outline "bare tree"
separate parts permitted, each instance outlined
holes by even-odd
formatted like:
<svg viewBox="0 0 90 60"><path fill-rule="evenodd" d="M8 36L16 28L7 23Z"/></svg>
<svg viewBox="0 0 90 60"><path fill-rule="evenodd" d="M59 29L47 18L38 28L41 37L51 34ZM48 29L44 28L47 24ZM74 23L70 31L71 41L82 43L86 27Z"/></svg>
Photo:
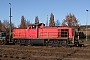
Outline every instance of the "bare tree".
<svg viewBox="0 0 90 60"><path fill-rule="evenodd" d="M8 20L4 20L3 23L5 27L5 28L9 28L9 21Z"/></svg>
<svg viewBox="0 0 90 60"><path fill-rule="evenodd" d="M55 26L60 26L60 22L58 18L55 23Z"/></svg>
<svg viewBox="0 0 90 60"><path fill-rule="evenodd" d="M74 26L78 26L79 24L78 25L78 21L75 16L75 15L70 13L69 16L68 14L64 20L63 19L62 26L67 26L71 27Z"/></svg>
<svg viewBox="0 0 90 60"><path fill-rule="evenodd" d="M6 31L6 29L3 23L2 24L2 31Z"/></svg>
<svg viewBox="0 0 90 60"><path fill-rule="evenodd" d="M48 19L46 22L46 26L48 26Z"/></svg>
<svg viewBox="0 0 90 60"><path fill-rule="evenodd" d="M46 26L48 26L48 14L47 17Z"/></svg>
<svg viewBox="0 0 90 60"><path fill-rule="evenodd" d="M21 18L21 21L20 28L26 28L26 21L23 15Z"/></svg>
<svg viewBox="0 0 90 60"><path fill-rule="evenodd" d="M39 19L37 15L35 18L35 24L39 24Z"/></svg>
<svg viewBox="0 0 90 60"><path fill-rule="evenodd" d="M0 19L0 28L1 26L0 31L2 31L2 23Z"/></svg>
<svg viewBox="0 0 90 60"><path fill-rule="evenodd" d="M9 20L4 20L2 24L3 25L2 29L5 30L9 35L10 29L10 25ZM14 25L11 21L11 31L13 31Z"/></svg>
<svg viewBox="0 0 90 60"><path fill-rule="evenodd" d="M50 16L49 26L51 27L55 26L54 17L54 16L52 12Z"/></svg>
<svg viewBox="0 0 90 60"><path fill-rule="evenodd" d="M9 20L5 20L4 19L3 24L5 27L6 28L10 28L10 25ZM14 23L11 22L11 27L13 30L14 27Z"/></svg>
<svg viewBox="0 0 90 60"><path fill-rule="evenodd" d="M5 31L5 27L1 21L0 19L0 31Z"/></svg>

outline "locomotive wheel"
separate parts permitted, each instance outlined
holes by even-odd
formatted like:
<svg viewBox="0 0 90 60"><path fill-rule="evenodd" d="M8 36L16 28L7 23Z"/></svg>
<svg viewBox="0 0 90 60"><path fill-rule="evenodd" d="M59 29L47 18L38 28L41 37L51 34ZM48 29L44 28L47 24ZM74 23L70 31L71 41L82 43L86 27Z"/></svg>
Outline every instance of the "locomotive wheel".
<svg viewBox="0 0 90 60"><path fill-rule="evenodd" d="M67 46L66 41L61 41L61 46L66 46L66 44Z"/></svg>
<svg viewBox="0 0 90 60"><path fill-rule="evenodd" d="M75 45L73 46L78 47L79 45L79 43L77 42L73 44Z"/></svg>
<svg viewBox="0 0 90 60"><path fill-rule="evenodd" d="M59 43L58 42L54 42L53 45L53 47L58 47L59 45Z"/></svg>
<svg viewBox="0 0 90 60"><path fill-rule="evenodd" d="M53 42L52 47L55 47L55 43L54 44Z"/></svg>
<svg viewBox="0 0 90 60"><path fill-rule="evenodd" d="M6 43L6 41L4 40L0 40L0 45L5 45Z"/></svg>
<svg viewBox="0 0 90 60"><path fill-rule="evenodd" d="M48 41L45 41L45 46L48 46Z"/></svg>
<svg viewBox="0 0 90 60"><path fill-rule="evenodd" d="M61 47L61 44L59 40L58 47Z"/></svg>
<svg viewBox="0 0 90 60"><path fill-rule="evenodd" d="M7 44L6 43L6 40L3 40L3 45Z"/></svg>
<svg viewBox="0 0 90 60"><path fill-rule="evenodd" d="M49 41L48 44L48 46L53 46L53 41Z"/></svg>
<svg viewBox="0 0 90 60"><path fill-rule="evenodd" d="M0 45L2 45L2 40L0 40Z"/></svg>

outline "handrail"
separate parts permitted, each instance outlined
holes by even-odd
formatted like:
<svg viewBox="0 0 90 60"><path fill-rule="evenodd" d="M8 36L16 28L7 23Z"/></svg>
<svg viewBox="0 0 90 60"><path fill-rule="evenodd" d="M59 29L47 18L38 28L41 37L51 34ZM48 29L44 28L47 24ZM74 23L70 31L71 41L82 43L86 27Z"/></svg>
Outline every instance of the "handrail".
<svg viewBox="0 0 90 60"><path fill-rule="evenodd" d="M45 37L44 36L48 37L52 36L63 37L68 37L68 31L67 34L61 34L61 32L41 32L39 36Z"/></svg>

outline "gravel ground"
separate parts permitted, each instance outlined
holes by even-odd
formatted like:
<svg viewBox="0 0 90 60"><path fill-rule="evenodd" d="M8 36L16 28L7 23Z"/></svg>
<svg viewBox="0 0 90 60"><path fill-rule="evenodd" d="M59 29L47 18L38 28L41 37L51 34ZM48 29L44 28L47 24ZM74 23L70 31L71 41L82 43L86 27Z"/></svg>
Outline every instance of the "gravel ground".
<svg viewBox="0 0 90 60"><path fill-rule="evenodd" d="M26 46L12 45L0 45L0 60L90 60L90 46L79 48L81 47L71 47L73 48L67 47L52 47L48 46L50 47L42 46Z"/></svg>

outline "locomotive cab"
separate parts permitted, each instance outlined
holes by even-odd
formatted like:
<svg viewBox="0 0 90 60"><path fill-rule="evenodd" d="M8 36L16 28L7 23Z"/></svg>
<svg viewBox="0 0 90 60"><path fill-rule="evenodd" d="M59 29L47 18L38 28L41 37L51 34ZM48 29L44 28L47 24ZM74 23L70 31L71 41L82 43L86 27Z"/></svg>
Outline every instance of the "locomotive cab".
<svg viewBox="0 0 90 60"><path fill-rule="evenodd" d="M34 29L38 27L38 24L31 24L29 25L28 26L29 29Z"/></svg>
<svg viewBox="0 0 90 60"><path fill-rule="evenodd" d="M41 24L32 24L28 25L29 29L32 28L30 29L40 28L44 28L45 26L45 24L43 23L39 23Z"/></svg>

